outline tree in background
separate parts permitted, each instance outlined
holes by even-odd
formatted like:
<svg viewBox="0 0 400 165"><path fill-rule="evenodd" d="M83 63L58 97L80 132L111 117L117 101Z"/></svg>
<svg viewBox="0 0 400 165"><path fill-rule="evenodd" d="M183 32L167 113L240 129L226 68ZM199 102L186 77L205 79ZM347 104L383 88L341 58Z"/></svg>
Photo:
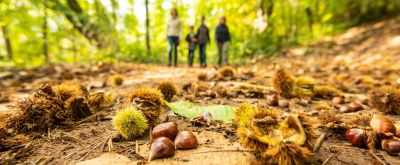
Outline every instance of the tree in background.
<svg viewBox="0 0 400 165"><path fill-rule="evenodd" d="M150 38L150 29L149 31L150 27L149 28L150 24L149 11L149 0L145 0L145 4L146 18L145 24L146 26L146 44L147 54L150 55L151 53Z"/></svg>

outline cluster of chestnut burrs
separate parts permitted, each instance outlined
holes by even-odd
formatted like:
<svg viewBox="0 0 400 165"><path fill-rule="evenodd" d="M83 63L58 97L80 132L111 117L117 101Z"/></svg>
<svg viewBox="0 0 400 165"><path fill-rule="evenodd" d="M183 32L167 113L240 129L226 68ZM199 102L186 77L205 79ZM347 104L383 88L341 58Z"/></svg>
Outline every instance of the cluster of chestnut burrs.
<svg viewBox="0 0 400 165"><path fill-rule="evenodd" d="M364 128L366 129L358 128L352 128L347 130L345 135L351 144L358 147L367 147L372 150L375 150L376 148L380 148L386 151L391 154L400 154L400 131L396 130L395 126L390 119L382 115L374 115L370 122L370 128Z"/></svg>
<svg viewBox="0 0 400 165"><path fill-rule="evenodd" d="M182 149L184 150L197 148L198 142L196 136L190 131L179 131L176 123L172 122L163 123L158 125L154 127L151 133L151 143L149 156L148 160L150 161L158 158L162 158L170 156L174 154L176 149Z"/></svg>

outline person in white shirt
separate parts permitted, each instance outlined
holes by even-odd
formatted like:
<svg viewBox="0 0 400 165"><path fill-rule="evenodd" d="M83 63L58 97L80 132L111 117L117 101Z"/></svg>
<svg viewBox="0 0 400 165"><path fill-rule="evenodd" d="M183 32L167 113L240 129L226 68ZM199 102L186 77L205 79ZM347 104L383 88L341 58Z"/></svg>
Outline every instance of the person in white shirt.
<svg viewBox="0 0 400 165"><path fill-rule="evenodd" d="M169 44L168 50L168 54L169 60L168 66L171 66L172 64L172 59L174 56L174 65L176 68L178 59L177 52L177 48L179 44L179 39L181 32L182 27L181 22L179 19L177 9L175 8L174 7L171 11L171 17L168 21L167 30L167 36Z"/></svg>

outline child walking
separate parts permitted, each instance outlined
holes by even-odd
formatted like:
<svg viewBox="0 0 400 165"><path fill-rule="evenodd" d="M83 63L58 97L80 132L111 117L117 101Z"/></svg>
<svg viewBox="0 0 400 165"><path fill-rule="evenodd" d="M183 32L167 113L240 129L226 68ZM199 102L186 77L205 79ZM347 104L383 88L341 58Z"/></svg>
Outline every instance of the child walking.
<svg viewBox="0 0 400 165"><path fill-rule="evenodd" d="M190 31L187 35L185 40L188 42L188 63L189 67L192 67L193 65L194 52L195 52L197 41L196 34L194 32L194 27L192 26L190 26Z"/></svg>

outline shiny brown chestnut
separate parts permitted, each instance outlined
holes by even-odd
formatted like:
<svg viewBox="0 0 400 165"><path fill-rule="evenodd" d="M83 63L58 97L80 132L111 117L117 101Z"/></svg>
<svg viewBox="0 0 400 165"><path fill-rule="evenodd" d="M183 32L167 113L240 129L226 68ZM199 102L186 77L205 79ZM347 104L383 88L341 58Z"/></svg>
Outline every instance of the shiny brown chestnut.
<svg viewBox="0 0 400 165"><path fill-rule="evenodd" d="M166 137L173 141L175 138L178 132L178 128L176 123L172 122L166 122L168 123L163 123L158 125L153 128L151 135L152 140L155 139L157 139L159 137Z"/></svg>
<svg viewBox="0 0 400 165"><path fill-rule="evenodd" d="M164 137L160 137L154 140L153 141L150 147L149 156L148 161L154 160L154 159L167 157L173 155L175 151L175 147L173 142L168 138Z"/></svg>
<svg viewBox="0 0 400 165"><path fill-rule="evenodd" d="M367 142L367 136L365 130L356 128L352 128L347 130L346 131L345 135L349 142L353 145L359 147L365 147Z"/></svg>
<svg viewBox="0 0 400 165"><path fill-rule="evenodd" d="M349 104L349 107L351 112L355 112L363 109L362 105L357 102L353 102Z"/></svg>
<svg viewBox="0 0 400 165"><path fill-rule="evenodd" d="M192 132L188 131L180 131L176 137L175 142L175 147L178 149L193 149L197 147L198 146L198 142L196 137Z"/></svg>
<svg viewBox="0 0 400 165"><path fill-rule="evenodd" d="M370 123L371 128L375 131L379 133L391 136L396 134L396 128L392 122L391 120L386 117L382 115L374 115L371 120Z"/></svg>
<svg viewBox="0 0 400 165"><path fill-rule="evenodd" d="M386 139L381 142L382 149L386 151L391 154L396 154L400 153L400 142L399 140L391 139Z"/></svg>

